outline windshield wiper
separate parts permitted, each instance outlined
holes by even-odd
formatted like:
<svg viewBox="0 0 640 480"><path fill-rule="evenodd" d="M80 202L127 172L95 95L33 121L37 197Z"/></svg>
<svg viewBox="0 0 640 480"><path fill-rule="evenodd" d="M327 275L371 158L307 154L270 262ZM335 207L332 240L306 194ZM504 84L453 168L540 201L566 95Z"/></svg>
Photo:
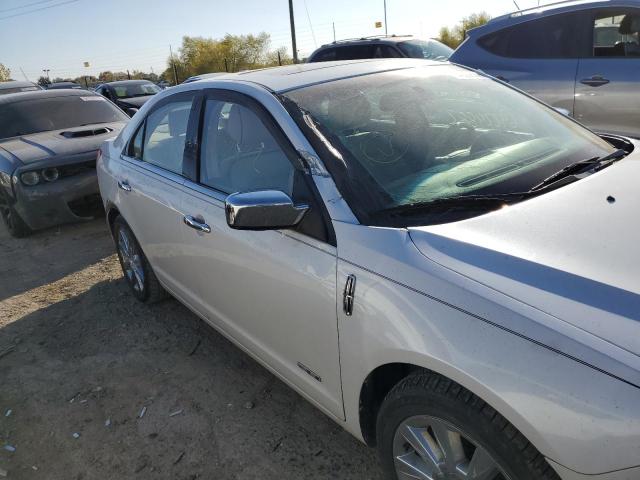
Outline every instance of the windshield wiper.
<svg viewBox="0 0 640 480"><path fill-rule="evenodd" d="M519 192L509 193L486 195L467 195L437 198L429 201L400 205L381 210L374 212L373 216L386 215L408 215L428 209L440 210L442 208L447 210L461 207L465 209L469 209L469 207L477 207L492 210L524 199L539 193Z"/></svg>
<svg viewBox="0 0 640 480"><path fill-rule="evenodd" d="M589 172L593 173L610 165L628 154L625 150L619 149L603 157L595 157L578 161L567 166L541 181L541 182L531 188L529 192L534 192L543 189L564 179L574 177L573 181L577 180L579 175Z"/></svg>

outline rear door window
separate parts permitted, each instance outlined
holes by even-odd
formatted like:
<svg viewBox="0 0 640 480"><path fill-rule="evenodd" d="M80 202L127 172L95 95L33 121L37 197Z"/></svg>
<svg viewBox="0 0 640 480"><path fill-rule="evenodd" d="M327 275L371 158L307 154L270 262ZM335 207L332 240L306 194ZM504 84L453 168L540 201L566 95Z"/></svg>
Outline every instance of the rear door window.
<svg viewBox="0 0 640 480"><path fill-rule="evenodd" d="M336 60L336 49L334 48L330 48L320 52L313 58L313 62L319 62L332 61Z"/></svg>
<svg viewBox="0 0 640 480"><path fill-rule="evenodd" d="M192 105L192 99L187 100L171 102L150 113L146 120L146 125L144 137L144 144L142 150L142 160L182 176L184 151L188 123Z"/></svg>
<svg viewBox="0 0 640 480"><path fill-rule="evenodd" d="M589 36L584 33L585 16L582 12L566 14L555 15L515 25L487 35L481 38L478 43L484 49L496 55L513 58L549 59L564 58L579 58L584 54L585 39Z"/></svg>
<svg viewBox="0 0 640 480"><path fill-rule="evenodd" d="M640 40L639 36L640 28L640 9L626 9L628 10L608 11L601 11L596 14L593 23L593 57L629 57L640 58Z"/></svg>

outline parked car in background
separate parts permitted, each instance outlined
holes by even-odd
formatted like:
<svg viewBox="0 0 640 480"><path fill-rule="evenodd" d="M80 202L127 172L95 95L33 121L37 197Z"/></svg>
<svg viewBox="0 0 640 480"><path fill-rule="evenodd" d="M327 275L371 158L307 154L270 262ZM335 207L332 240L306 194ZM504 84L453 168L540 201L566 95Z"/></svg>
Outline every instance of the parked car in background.
<svg viewBox="0 0 640 480"><path fill-rule="evenodd" d="M48 90L63 89L83 89L83 88L80 84L73 82L68 81L64 81L62 82L55 82L48 85L47 88Z"/></svg>
<svg viewBox="0 0 640 480"><path fill-rule="evenodd" d="M0 96L0 214L10 234L16 237L23 237L36 230L63 223L91 219L99 212L100 202L95 167L98 146L106 139L118 134L128 120L127 116L110 102L92 92L77 90L46 90Z"/></svg>
<svg viewBox="0 0 640 480"><path fill-rule="evenodd" d="M592 129L640 138L640 2L635 0L565 2L518 12L491 20L488 24L469 31L467 40L449 58L453 62L480 69L533 95L553 106L568 110L576 119Z"/></svg>
<svg viewBox="0 0 640 480"><path fill-rule="evenodd" d="M143 80L124 80L105 83L100 85L95 88L95 92L107 98L113 102L130 116L133 116L138 110L145 103L154 95L163 90L151 81Z"/></svg>
<svg viewBox="0 0 640 480"><path fill-rule="evenodd" d="M307 60L308 63L329 61L378 58L416 58L446 61L453 52L451 48L434 39L425 40L403 35L399 36L393 35L389 36L377 36L337 41L330 44L323 45L312 53Z"/></svg>
<svg viewBox="0 0 640 480"><path fill-rule="evenodd" d="M25 81L9 81L5 82L0 82L0 95L30 91L43 90L40 86L31 82Z"/></svg>
<svg viewBox="0 0 640 480"><path fill-rule="evenodd" d="M167 290L358 438L377 448L388 479L547 480L607 480L640 478L640 230L634 223L640 201L640 144L619 136L597 135L540 102L484 74L443 62L394 59L299 65L233 74L174 87L149 101L116 139L104 143L97 165L100 188L122 269L134 296L145 303L160 300Z"/></svg>

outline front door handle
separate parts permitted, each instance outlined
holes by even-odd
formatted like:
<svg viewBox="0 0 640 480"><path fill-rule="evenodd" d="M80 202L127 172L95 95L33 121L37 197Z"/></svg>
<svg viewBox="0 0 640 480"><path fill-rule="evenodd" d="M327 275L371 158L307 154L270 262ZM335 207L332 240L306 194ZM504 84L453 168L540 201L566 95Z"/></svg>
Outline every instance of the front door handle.
<svg viewBox="0 0 640 480"><path fill-rule="evenodd" d="M127 192L131 192L132 189L128 182L125 180L123 181L118 181L118 187L123 190Z"/></svg>
<svg viewBox="0 0 640 480"><path fill-rule="evenodd" d="M598 75L595 75L590 78L584 79L579 82L583 84L589 86L596 87L601 86L610 83L610 80Z"/></svg>
<svg viewBox="0 0 640 480"><path fill-rule="evenodd" d="M209 225L203 222L199 221L190 215L184 215L183 220L184 224L198 231L206 233L211 233L211 229Z"/></svg>

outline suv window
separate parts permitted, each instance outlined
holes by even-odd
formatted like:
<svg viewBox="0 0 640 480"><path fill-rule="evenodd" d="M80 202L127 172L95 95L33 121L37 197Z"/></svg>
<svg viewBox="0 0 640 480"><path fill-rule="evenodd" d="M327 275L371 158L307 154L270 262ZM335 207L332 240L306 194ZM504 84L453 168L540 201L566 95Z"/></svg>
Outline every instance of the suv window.
<svg viewBox="0 0 640 480"><path fill-rule="evenodd" d="M580 25L584 17L582 13L571 13L551 16L518 24L484 36L478 42L481 47L496 55L513 58L577 58L582 56L580 28L576 29L576 25Z"/></svg>
<svg viewBox="0 0 640 480"><path fill-rule="evenodd" d="M640 40L639 36L640 28L640 10L615 11L597 12L593 25L593 57L640 57Z"/></svg>
<svg viewBox="0 0 640 480"><path fill-rule="evenodd" d="M367 44L361 44L357 45L342 46L337 48L336 60L349 60L360 59L373 58L375 45Z"/></svg>
<svg viewBox="0 0 640 480"><path fill-rule="evenodd" d="M202 137L200 171L200 182L217 190L228 193L273 189L282 191L292 196L295 169L285 153L260 119L252 110L240 104L210 99L206 103Z"/></svg>
<svg viewBox="0 0 640 480"><path fill-rule="evenodd" d="M188 121L191 112L192 100L185 100L169 103L150 113L146 120L146 124L142 154L142 160L182 176L182 170L184 150ZM133 147L134 151L136 142L134 138Z"/></svg>
<svg viewBox="0 0 640 480"><path fill-rule="evenodd" d="M336 60L336 49L334 48L329 48L320 52L313 58L313 62L319 62L332 61Z"/></svg>

